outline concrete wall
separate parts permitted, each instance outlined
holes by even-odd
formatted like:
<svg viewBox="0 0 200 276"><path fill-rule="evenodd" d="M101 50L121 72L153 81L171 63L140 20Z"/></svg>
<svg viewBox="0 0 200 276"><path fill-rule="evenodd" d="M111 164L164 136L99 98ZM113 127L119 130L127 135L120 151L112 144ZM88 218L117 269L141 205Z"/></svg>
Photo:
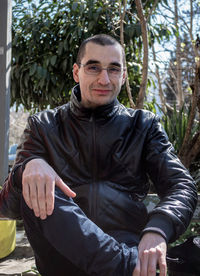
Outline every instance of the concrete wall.
<svg viewBox="0 0 200 276"><path fill-rule="evenodd" d="M10 95L10 81L11 59L11 30L12 0L0 0L0 185L2 184L7 174L8 170L8 158L9 136L9 117Z"/></svg>

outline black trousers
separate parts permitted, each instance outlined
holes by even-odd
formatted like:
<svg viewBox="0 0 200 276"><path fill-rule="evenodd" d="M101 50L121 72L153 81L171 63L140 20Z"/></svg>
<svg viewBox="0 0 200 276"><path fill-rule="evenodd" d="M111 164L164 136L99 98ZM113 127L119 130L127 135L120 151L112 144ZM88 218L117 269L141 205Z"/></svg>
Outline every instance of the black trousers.
<svg viewBox="0 0 200 276"><path fill-rule="evenodd" d="M131 276L137 261L138 252L137 251L138 236L131 233L113 232L108 235L102 231L99 227L90 220L73 200L67 197L56 187L55 196L55 207L52 215L43 220L34 216L33 212L26 204L22 196L21 205L21 209L25 230L30 243L34 251L36 263L38 270L42 276L84 276L88 275L109 276Z"/></svg>

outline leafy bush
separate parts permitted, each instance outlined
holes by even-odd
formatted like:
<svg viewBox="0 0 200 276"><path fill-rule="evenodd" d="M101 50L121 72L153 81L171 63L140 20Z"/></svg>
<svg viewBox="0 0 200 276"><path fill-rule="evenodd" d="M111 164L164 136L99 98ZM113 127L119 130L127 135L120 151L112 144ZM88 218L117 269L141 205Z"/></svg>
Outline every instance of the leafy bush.
<svg viewBox="0 0 200 276"><path fill-rule="evenodd" d="M182 145L186 130L187 127L190 110L190 109L187 110L184 105L180 110L178 110L176 109L176 105L174 105L174 108L172 112L166 113L163 115L162 120L164 128L168 136L170 141L172 142L176 152L178 154L179 151Z"/></svg>
<svg viewBox="0 0 200 276"><path fill-rule="evenodd" d="M185 233L179 237L179 239L175 241L176 242L170 244L170 246L175 246L182 243L188 238L192 236L199 235L200 231L200 222L191 222Z"/></svg>
<svg viewBox="0 0 200 276"><path fill-rule="evenodd" d="M34 109L42 110L48 106L53 107L67 102L70 97L71 89L75 83L72 76L72 70L77 54L78 49L82 41L92 35L100 33L104 33L112 35L118 40L120 39L120 31L119 24L120 20L119 3L115 1L96 1L92 0L86 1L71 1L57 0L53 1L43 0L14 0L13 11L13 34L12 49L13 57L11 77L11 105L16 104L18 107L21 103L27 110ZM124 36L126 47L126 56L128 63L131 88L135 98L139 90L141 73L140 69L142 44L141 35L141 28L136 17L132 15L136 12L134 1L128 0L129 13L125 15ZM124 89L120 95L122 102L129 103ZM153 1L148 1L147 7L153 5Z"/></svg>
<svg viewBox="0 0 200 276"><path fill-rule="evenodd" d="M173 145L175 150L175 153L178 155L182 145L186 131L187 126L189 117L190 115L190 106L189 108L184 105L180 110L177 110L176 106L174 104L174 109L165 113L159 105L157 104L155 99L154 99L150 102L146 102L145 105L145 109L149 110L155 114L159 113L160 115L161 122L167 134L170 141ZM189 168L189 170L197 185L198 192L200 192L200 156L199 154L194 162L192 162ZM200 123L196 120L193 125L190 138L194 137L196 133L200 132ZM151 190L154 191L153 187Z"/></svg>

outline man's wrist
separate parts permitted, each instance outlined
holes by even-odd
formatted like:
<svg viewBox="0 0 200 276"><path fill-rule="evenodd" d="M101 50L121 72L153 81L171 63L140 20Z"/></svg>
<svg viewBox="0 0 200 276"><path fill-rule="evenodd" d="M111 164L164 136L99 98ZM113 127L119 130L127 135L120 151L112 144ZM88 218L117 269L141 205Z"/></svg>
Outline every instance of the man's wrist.
<svg viewBox="0 0 200 276"><path fill-rule="evenodd" d="M147 227L149 228L145 228L142 232L141 234L141 238L142 238L144 234L149 233L154 233L158 234L163 237L166 243L168 243L167 237L165 233L160 228L154 227Z"/></svg>
<svg viewBox="0 0 200 276"><path fill-rule="evenodd" d="M167 244L170 240L171 240L174 234L174 230L172 221L171 220L168 216L161 214L155 214L151 216L149 221L143 230L141 234L141 238L145 233L150 232L152 232L160 234L165 240Z"/></svg>
<svg viewBox="0 0 200 276"><path fill-rule="evenodd" d="M28 158L22 163L16 165L11 172L12 184L15 187L19 189L22 189L22 179L23 171L25 170L25 166L26 166L28 162L34 159L38 159L40 157L31 156L33 157Z"/></svg>

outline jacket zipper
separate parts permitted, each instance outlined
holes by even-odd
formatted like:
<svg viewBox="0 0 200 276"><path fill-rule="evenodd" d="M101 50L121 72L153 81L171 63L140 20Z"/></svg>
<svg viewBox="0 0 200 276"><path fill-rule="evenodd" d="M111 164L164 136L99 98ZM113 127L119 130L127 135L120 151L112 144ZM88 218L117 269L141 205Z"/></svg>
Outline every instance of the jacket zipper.
<svg viewBox="0 0 200 276"><path fill-rule="evenodd" d="M92 184L90 190L90 203L91 201L90 209L90 213L91 217L95 222L96 218L97 200L97 182L96 184L97 178L97 157L96 134L96 124L94 114L92 114L90 120L92 124L92 149L93 157L91 161L92 163Z"/></svg>

